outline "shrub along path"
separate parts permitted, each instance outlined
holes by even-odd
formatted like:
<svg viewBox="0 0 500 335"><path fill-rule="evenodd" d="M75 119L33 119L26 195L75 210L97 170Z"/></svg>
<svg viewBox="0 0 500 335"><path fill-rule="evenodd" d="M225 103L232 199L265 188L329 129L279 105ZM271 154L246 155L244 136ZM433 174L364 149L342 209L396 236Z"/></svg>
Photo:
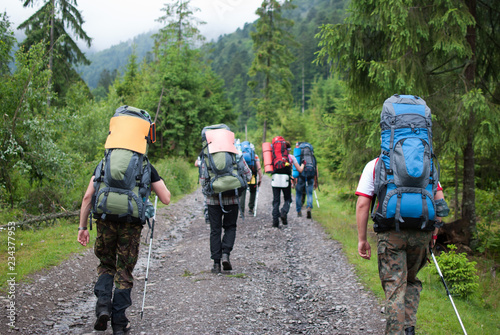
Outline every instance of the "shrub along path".
<svg viewBox="0 0 500 335"><path fill-rule="evenodd" d="M318 223L304 217L298 218L292 204L288 227L272 228L271 211L272 196L270 179L265 177L259 196L258 213L256 217L246 215L244 222L239 218L235 247L231 255L233 270L217 275L212 274L209 246L209 226L204 221L202 209L203 197L199 189L176 203L159 210L154 236L144 316L140 318L149 243L147 226L143 231L140 259L134 272L136 279L133 291L133 305L127 310L132 326L131 334L382 334L385 322L380 307L373 295L364 289L342 252L340 243L328 238ZM90 249L81 255L76 255L59 266L33 275L30 281L17 286L17 312L16 329L9 332L20 334L85 334L98 333L93 331L95 297L93 293L97 260ZM1 321L4 326L7 322L4 312ZM109 328L103 334L112 334ZM2 332L9 333L6 326Z"/></svg>

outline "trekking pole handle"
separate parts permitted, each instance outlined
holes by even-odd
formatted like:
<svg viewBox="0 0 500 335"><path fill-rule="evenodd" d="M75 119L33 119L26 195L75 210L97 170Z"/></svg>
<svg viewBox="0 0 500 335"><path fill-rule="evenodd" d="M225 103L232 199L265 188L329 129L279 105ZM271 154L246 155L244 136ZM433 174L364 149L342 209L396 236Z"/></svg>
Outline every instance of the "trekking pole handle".
<svg viewBox="0 0 500 335"><path fill-rule="evenodd" d="M153 238L154 225L155 225L156 218L157 204L158 196L155 196L155 201L154 210L153 221L151 229L151 238Z"/></svg>

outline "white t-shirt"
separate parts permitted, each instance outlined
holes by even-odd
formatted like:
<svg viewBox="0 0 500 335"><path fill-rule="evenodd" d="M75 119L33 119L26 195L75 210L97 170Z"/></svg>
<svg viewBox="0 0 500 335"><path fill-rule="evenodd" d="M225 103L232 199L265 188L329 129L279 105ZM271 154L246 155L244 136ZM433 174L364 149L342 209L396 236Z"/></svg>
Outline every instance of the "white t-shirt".
<svg viewBox="0 0 500 335"><path fill-rule="evenodd" d="M372 199L374 192L374 181L375 165L378 159L378 157L367 163L360 178L356 191L355 195L359 196L363 196Z"/></svg>

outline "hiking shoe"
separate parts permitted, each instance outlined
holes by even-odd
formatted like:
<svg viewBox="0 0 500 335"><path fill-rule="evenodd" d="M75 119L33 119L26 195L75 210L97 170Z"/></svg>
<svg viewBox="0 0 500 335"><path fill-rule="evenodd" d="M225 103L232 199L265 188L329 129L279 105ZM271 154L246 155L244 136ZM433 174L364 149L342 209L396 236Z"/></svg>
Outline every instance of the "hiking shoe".
<svg viewBox="0 0 500 335"><path fill-rule="evenodd" d="M252 215L253 215L254 211L253 209L249 209L248 213Z"/></svg>
<svg viewBox="0 0 500 335"><path fill-rule="evenodd" d="M311 210L309 207L307 210L307 218L310 219L312 218Z"/></svg>
<svg viewBox="0 0 500 335"><path fill-rule="evenodd" d="M302 215L301 211L298 211L297 214L298 217L302 217Z"/></svg>
<svg viewBox="0 0 500 335"><path fill-rule="evenodd" d="M412 326L405 329L405 335L415 335L415 328L416 327Z"/></svg>
<svg viewBox="0 0 500 335"><path fill-rule="evenodd" d="M231 264L229 260L229 254L222 254L222 264L223 270L232 270L232 268Z"/></svg>
<svg viewBox="0 0 500 335"><path fill-rule="evenodd" d="M113 335L123 335L130 331L131 327L130 321L126 326L120 329L116 329L116 327L113 328Z"/></svg>
<svg viewBox="0 0 500 335"><path fill-rule="evenodd" d="M221 273L221 265L218 263L214 263L213 267L211 271L211 272L216 274Z"/></svg>
<svg viewBox="0 0 500 335"><path fill-rule="evenodd" d="M283 225L287 225L288 221L287 223L287 216L281 216L282 223Z"/></svg>
<svg viewBox="0 0 500 335"><path fill-rule="evenodd" d="M276 228L279 228L279 221L274 221L272 226Z"/></svg>
<svg viewBox="0 0 500 335"><path fill-rule="evenodd" d="M103 331L107 329L107 324L110 319L110 315L108 311L102 311L97 318L97 319L94 325L94 329L98 331Z"/></svg>

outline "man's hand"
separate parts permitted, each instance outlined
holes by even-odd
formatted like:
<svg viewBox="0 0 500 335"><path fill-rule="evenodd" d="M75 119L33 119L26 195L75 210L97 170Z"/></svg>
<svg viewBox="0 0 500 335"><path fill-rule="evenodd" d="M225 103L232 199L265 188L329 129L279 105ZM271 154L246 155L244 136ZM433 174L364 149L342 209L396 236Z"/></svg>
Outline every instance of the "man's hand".
<svg viewBox="0 0 500 335"><path fill-rule="evenodd" d="M80 244L84 246L85 246L89 243L90 237L88 230L79 230L78 233L78 237L77 239Z"/></svg>
<svg viewBox="0 0 500 335"><path fill-rule="evenodd" d="M371 257L371 247L368 241L359 241L358 244L358 254L363 258L369 260Z"/></svg>
<svg viewBox="0 0 500 335"><path fill-rule="evenodd" d="M431 238L430 244L428 245L430 245L430 249L434 248L434 247L436 244L437 239L437 235L435 235L433 234Z"/></svg>

